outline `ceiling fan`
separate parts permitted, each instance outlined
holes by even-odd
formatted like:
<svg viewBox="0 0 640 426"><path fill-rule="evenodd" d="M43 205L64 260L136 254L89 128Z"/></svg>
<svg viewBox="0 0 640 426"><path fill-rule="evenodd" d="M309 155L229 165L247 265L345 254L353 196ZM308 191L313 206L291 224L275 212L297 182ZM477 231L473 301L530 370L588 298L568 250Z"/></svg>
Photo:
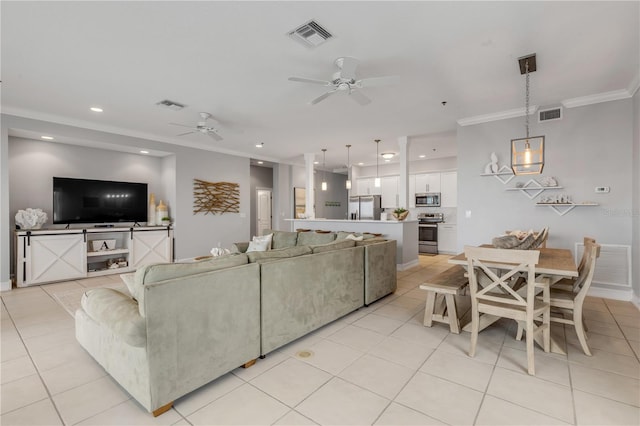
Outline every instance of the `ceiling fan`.
<svg viewBox="0 0 640 426"><path fill-rule="evenodd" d="M192 126L176 123L168 123L176 126L185 127L193 130L177 135L175 136L182 136L198 132L205 134L211 137L217 141L223 140L223 137L218 133L218 129L214 127L207 125L207 120L215 121L210 113L204 112L200 112L201 121L198 122L196 126Z"/></svg>
<svg viewBox="0 0 640 426"><path fill-rule="evenodd" d="M322 80L299 77L289 77L287 80L322 85L331 89L327 92L312 100L310 103L315 104L338 92L345 92L356 102L361 105L366 105L372 100L358 90L362 88L395 84L399 81L397 76L388 76L357 79L356 74L356 70L359 62L356 58L350 57L341 57L336 59L334 63L340 70L334 73L331 80Z"/></svg>

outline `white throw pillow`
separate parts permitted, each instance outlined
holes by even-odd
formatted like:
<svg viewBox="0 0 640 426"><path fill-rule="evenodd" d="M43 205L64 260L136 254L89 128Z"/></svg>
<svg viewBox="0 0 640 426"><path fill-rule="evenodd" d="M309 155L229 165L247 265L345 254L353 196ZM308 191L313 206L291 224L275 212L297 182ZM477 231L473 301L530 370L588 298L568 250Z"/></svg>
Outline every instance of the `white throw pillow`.
<svg viewBox="0 0 640 426"><path fill-rule="evenodd" d="M361 241L363 240L363 236L357 236L357 238L354 234L350 234L346 236L345 239L348 239L356 241Z"/></svg>
<svg viewBox="0 0 640 426"><path fill-rule="evenodd" d="M270 240L264 240L262 239L256 240L256 237L254 237L253 241L250 242L246 252L263 251L267 251L270 244Z"/></svg>
<svg viewBox="0 0 640 426"><path fill-rule="evenodd" d="M264 251L271 250L271 246L273 237L273 233L265 235L258 237L259 236L254 236L248 247L247 252L256 251Z"/></svg>

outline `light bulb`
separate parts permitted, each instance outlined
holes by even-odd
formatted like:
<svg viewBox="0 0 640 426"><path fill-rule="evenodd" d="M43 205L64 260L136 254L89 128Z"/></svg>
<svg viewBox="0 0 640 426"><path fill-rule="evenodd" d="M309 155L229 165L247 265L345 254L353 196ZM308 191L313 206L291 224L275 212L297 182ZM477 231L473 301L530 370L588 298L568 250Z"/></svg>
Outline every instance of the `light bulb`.
<svg viewBox="0 0 640 426"><path fill-rule="evenodd" d="M327 189L327 183L328 182L324 181L321 183L321 187L322 191L326 191Z"/></svg>
<svg viewBox="0 0 640 426"><path fill-rule="evenodd" d="M376 177L374 180L374 185L377 189L378 188L381 186L381 182L379 177Z"/></svg>
<svg viewBox="0 0 640 426"><path fill-rule="evenodd" d="M529 142L527 141L525 146L524 155L524 166L525 168L529 168L531 167L532 159L531 157L532 155Z"/></svg>
<svg viewBox="0 0 640 426"><path fill-rule="evenodd" d="M345 188L348 190L350 190L352 186L351 185L351 180L346 180L345 184Z"/></svg>

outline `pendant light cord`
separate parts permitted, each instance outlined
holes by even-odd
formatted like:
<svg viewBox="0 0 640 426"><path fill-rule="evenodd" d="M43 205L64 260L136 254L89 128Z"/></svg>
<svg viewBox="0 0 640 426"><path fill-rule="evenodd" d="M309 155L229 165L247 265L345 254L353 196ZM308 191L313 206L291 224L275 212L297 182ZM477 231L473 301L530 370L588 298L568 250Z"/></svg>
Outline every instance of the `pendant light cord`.
<svg viewBox="0 0 640 426"><path fill-rule="evenodd" d="M528 58L525 62L525 71L526 75L525 92L526 93L525 98L525 118L526 134L527 144L529 139L529 90L530 86L529 67L529 63Z"/></svg>

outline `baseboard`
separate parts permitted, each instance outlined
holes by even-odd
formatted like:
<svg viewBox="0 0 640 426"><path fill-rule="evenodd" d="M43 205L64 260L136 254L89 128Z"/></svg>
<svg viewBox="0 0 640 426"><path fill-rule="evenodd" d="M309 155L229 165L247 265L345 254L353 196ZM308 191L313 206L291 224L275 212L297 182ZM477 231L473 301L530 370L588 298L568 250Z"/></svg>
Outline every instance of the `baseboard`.
<svg viewBox="0 0 640 426"><path fill-rule="evenodd" d="M402 264L397 264L397 270L399 271L403 271L419 265L419 259L415 259L415 260Z"/></svg>
<svg viewBox="0 0 640 426"><path fill-rule="evenodd" d="M12 284L11 280L6 281L0 282L0 291L4 292L5 291L10 291L12 288Z"/></svg>
<svg viewBox="0 0 640 426"><path fill-rule="evenodd" d="M594 297L604 298L625 301L632 301L637 306L640 301L637 296L634 295L632 289L621 290L609 289L594 287L592 286L589 290L588 295Z"/></svg>
<svg viewBox="0 0 640 426"><path fill-rule="evenodd" d="M639 296L634 294L631 300L631 301L640 311L640 298Z"/></svg>

